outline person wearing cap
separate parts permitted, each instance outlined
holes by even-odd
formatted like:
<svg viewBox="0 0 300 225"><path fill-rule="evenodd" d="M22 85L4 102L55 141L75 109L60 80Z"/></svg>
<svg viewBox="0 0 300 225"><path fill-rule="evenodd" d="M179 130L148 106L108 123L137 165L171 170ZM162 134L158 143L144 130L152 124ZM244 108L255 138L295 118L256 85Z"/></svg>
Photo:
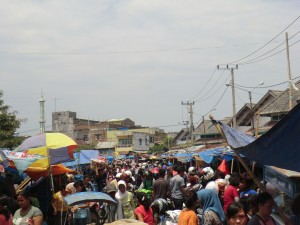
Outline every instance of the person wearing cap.
<svg viewBox="0 0 300 225"><path fill-rule="evenodd" d="M105 203L103 204L104 208L107 213L107 218L106 222L109 223L111 223L115 221L115 220L119 220L124 218L124 214L118 199L117 200L115 196L118 190L117 189L114 184L109 183L104 189L107 194L114 200L115 200L117 204L109 204Z"/></svg>

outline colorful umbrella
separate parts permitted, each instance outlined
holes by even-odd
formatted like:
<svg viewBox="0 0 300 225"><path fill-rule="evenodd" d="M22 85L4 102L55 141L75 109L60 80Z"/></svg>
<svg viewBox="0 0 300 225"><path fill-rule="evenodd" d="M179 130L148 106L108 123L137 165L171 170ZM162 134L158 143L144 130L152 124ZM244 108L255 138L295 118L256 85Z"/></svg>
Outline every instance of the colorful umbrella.
<svg viewBox="0 0 300 225"><path fill-rule="evenodd" d="M9 166L9 163L6 156L4 152L3 151L5 150L0 150L0 166L2 167L3 171L5 167Z"/></svg>
<svg viewBox="0 0 300 225"><path fill-rule="evenodd" d="M70 206L88 202L105 202L111 204L116 204L115 200L111 198L108 194L100 192L79 192L81 193L76 193L68 196L64 198L64 201Z"/></svg>
<svg viewBox="0 0 300 225"><path fill-rule="evenodd" d="M49 167L49 161L51 165L69 161L74 159L73 153L77 145L75 141L69 137L64 134L60 133L45 133L35 136L33 136L25 140L16 150L17 151L25 152L28 154L34 154L39 155L46 156L46 158L38 160L29 167L40 167L45 168ZM48 162L48 157L50 158Z"/></svg>
<svg viewBox="0 0 300 225"><path fill-rule="evenodd" d="M48 175L48 171L41 168L34 167L30 167L25 170L25 173L29 176L34 180L36 180L40 178L41 177L45 177ZM52 165L51 168L52 175L59 175L68 173L72 173L74 174L77 172L66 167L61 164L56 164L58 165Z"/></svg>

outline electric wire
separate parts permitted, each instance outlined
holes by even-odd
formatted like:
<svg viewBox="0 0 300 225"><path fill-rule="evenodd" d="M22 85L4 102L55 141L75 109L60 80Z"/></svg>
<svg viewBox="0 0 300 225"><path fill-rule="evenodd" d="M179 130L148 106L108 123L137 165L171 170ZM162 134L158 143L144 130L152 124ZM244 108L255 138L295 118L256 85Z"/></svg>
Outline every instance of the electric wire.
<svg viewBox="0 0 300 225"><path fill-rule="evenodd" d="M236 64L236 63L241 61L253 55L262 49L273 41L285 31L297 21L300 17L299 15L295 20L294 20L285 28L278 34L273 38L265 44L253 52L247 55L246 56L232 62L228 63L229 64Z"/></svg>
<svg viewBox="0 0 300 225"><path fill-rule="evenodd" d="M245 88L251 89L252 88L259 89L263 89L277 86L290 82L288 81L283 81L285 82L281 82L276 84L266 86L262 86L254 87L246 86L238 84L235 83L235 86ZM300 76L299 76L292 78L292 80L294 80L300 78Z"/></svg>
<svg viewBox="0 0 300 225"><path fill-rule="evenodd" d="M209 112L213 111L223 98L224 97L226 92L227 92L228 88L228 87L227 85L224 91L216 103L211 109ZM197 124L201 121L199 121L195 124Z"/></svg>
<svg viewBox="0 0 300 225"><path fill-rule="evenodd" d="M0 54L14 54L33 55L91 55L112 54L132 54L149 53L164 52L185 51L191 51L209 49L216 49L223 48L238 47L252 45L257 45L262 43L247 43L245 44L241 44L227 45L219 46L199 47L188 48L168 49L147 50L142 50L122 51L118 51L88 52L6 52L4 51L0 52Z"/></svg>
<svg viewBox="0 0 300 225"><path fill-rule="evenodd" d="M229 74L226 79L225 79L223 83L221 83L221 84L213 94L212 94L208 97L197 101L197 102L201 102L205 101L209 99L217 93L218 93L219 89L220 91L221 89L224 85L225 83L226 85L226 83L230 77L230 74Z"/></svg>
<svg viewBox="0 0 300 225"><path fill-rule="evenodd" d="M25 133L29 132L38 131L41 129L39 128L35 128L37 129L33 129L22 131L17 131L17 133ZM45 126L45 128L49 128L53 126L51 125L47 125L49 126Z"/></svg>
<svg viewBox="0 0 300 225"><path fill-rule="evenodd" d="M216 81L211 87L204 95L194 101L197 102L202 101L204 98L205 100L205 98L214 88L217 84L221 78L223 74L225 71L226 70L223 70Z"/></svg>
<svg viewBox="0 0 300 225"><path fill-rule="evenodd" d="M188 101L190 101L194 99L200 95L205 89L212 78L217 70L217 68L216 66L214 70L207 81L203 86L199 92L192 98Z"/></svg>
<svg viewBox="0 0 300 225"><path fill-rule="evenodd" d="M211 109L212 111L215 107L216 109L216 107L220 102L224 96L227 90L228 90L228 86L226 86L226 88L217 102Z"/></svg>
<svg viewBox="0 0 300 225"><path fill-rule="evenodd" d="M286 48L283 49L271 55L261 59L260 60L252 61L248 63L244 62L246 63L242 63L242 65L245 65L259 62L274 56L286 50ZM288 47L291 47L299 42L300 42L300 40L299 40L295 42L291 45Z"/></svg>
<svg viewBox="0 0 300 225"><path fill-rule="evenodd" d="M247 61L239 63L239 65L248 64L253 61L262 57L268 54L269 53L270 53L286 43L285 41L283 42L270 50L263 54ZM300 33L300 31L297 32L288 39L290 40ZM283 49L286 50L286 48Z"/></svg>

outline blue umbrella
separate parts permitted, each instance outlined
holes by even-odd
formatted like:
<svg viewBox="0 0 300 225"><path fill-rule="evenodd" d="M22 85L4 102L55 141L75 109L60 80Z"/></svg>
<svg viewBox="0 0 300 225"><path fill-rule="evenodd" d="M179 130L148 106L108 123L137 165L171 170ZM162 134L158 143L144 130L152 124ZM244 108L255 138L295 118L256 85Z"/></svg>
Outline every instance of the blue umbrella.
<svg viewBox="0 0 300 225"><path fill-rule="evenodd" d="M108 194L100 192L79 192L81 193L77 193L67 196L64 200L67 204L68 205L70 206L83 203L90 202L105 202L111 204L116 204L116 201L109 196Z"/></svg>

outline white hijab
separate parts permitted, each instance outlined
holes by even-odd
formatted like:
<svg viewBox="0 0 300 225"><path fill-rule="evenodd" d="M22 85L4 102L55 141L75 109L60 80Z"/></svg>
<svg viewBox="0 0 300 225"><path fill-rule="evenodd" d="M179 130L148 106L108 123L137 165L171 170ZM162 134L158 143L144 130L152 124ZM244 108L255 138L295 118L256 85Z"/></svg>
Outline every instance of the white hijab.
<svg viewBox="0 0 300 225"><path fill-rule="evenodd" d="M125 181L121 180L120 180L117 185L118 187L118 191L115 196L117 199L122 199L128 195L128 192L126 191L126 185ZM125 187L125 192L123 193L119 190L119 186L122 185L124 185Z"/></svg>

